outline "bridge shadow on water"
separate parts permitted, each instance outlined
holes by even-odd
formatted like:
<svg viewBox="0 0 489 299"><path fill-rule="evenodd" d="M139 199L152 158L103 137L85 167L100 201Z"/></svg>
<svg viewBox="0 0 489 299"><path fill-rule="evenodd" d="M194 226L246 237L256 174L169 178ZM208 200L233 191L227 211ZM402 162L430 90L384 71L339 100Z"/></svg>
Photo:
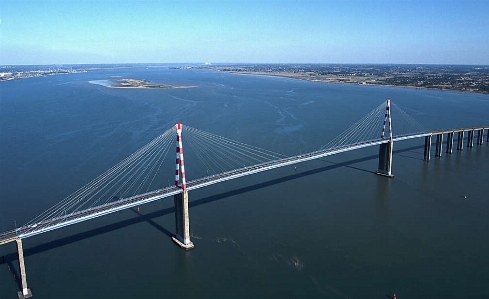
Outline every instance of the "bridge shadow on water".
<svg viewBox="0 0 489 299"><path fill-rule="evenodd" d="M143 222L147 222L154 227L169 237L174 235L170 231L158 224L152 219L174 213L175 211L174 207L170 207L146 214L140 214L137 210L130 209L139 216L125 220L110 224L83 232L24 249L24 257L33 255L74 243L83 240L110 232ZM342 167L347 167L358 170L373 173L373 171L358 168L350 165L362 162L377 159L379 155L371 155L365 157L334 164L301 172L297 172L293 174L253 185L210 196L204 198L189 202L189 207L191 208L217 201L233 196L264 188L289 181ZM16 252L4 255L4 262L11 266L12 261L18 260L18 256ZM394 154L411 151L422 148L424 146L416 146L393 151ZM334 163L328 161L322 160L323 162Z"/></svg>

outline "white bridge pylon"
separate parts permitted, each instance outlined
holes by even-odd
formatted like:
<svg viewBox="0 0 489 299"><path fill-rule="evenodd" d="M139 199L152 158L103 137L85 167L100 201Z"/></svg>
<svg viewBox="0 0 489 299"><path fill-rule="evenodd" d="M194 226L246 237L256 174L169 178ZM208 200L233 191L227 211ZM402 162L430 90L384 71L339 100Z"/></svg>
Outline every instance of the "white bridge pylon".
<svg viewBox="0 0 489 299"><path fill-rule="evenodd" d="M390 110L391 106L390 103L390 99L387 99L387 102L385 115L381 137L381 139L385 139L385 134L386 122L390 123L389 124L389 142L381 144L379 150L379 163L377 174L389 177L393 177L392 170L393 141L392 127L392 123Z"/></svg>
<svg viewBox="0 0 489 299"><path fill-rule="evenodd" d="M193 248L194 246L190 239L189 219L188 196L188 192L186 187L186 183L184 162L182 138L182 125L178 123L175 125L177 134L176 141L176 160L175 183L175 187L181 187L182 192L174 195L175 218L176 232L175 236L172 237L172 240L181 247L187 249ZM182 184L179 186L179 174L181 174Z"/></svg>

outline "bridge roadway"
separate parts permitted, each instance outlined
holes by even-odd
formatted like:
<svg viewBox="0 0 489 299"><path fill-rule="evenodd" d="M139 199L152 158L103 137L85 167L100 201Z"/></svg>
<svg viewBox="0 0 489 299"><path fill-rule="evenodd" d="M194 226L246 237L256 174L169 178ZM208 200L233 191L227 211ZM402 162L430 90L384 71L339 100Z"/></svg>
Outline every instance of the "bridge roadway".
<svg viewBox="0 0 489 299"><path fill-rule="evenodd" d="M433 131L429 134L425 135L425 136L429 135L433 135L444 134L453 132L454 133L465 131L475 131L482 130L486 131L489 130L489 127L467 127L469 128L464 128L448 129Z"/></svg>
<svg viewBox="0 0 489 299"><path fill-rule="evenodd" d="M181 192L181 187L173 186L161 189L127 198L114 202L80 211L27 226L25 226L0 234L0 246L7 243L12 242L19 238L22 239L34 236L53 230L109 214L172 196ZM304 154L242 168L194 180L187 182L187 190L190 191L218 183L261 172L273 169L316 159L340 153L390 142L388 139L377 139L338 147L325 149ZM393 138L393 142L410 139L451 132L484 129L483 128L473 128L446 130L427 133L417 133L397 136Z"/></svg>
<svg viewBox="0 0 489 299"><path fill-rule="evenodd" d="M0 234L0 245L15 241L18 238L23 239L53 230L88 220L133 207L175 195L181 192L181 188L174 186L161 189L95 207L27 226L25 226ZM301 155L286 158L242 168L190 181L187 184L187 190L190 191L225 181L281 167L312 160L339 153L389 142L389 139L379 139L339 147L321 150ZM430 133L422 133L394 137L392 141L397 141L430 135Z"/></svg>

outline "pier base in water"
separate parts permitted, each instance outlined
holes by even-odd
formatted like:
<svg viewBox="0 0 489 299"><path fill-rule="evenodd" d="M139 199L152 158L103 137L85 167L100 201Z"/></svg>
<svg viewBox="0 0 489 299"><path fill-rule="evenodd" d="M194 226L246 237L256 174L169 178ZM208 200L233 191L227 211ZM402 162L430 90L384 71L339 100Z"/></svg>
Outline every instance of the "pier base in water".
<svg viewBox="0 0 489 299"><path fill-rule="evenodd" d="M19 238L16 240L18 252L19 262L20 273L21 279L21 283L22 291L18 291L18 297L19 299L23 299L32 297L32 293L30 289L27 286L26 273L24 260L23 251L22 240Z"/></svg>
<svg viewBox="0 0 489 299"><path fill-rule="evenodd" d="M424 160L426 161L430 161L431 153L431 147L432 137L430 134L429 136L425 136L424 154Z"/></svg>
<svg viewBox="0 0 489 299"><path fill-rule="evenodd" d="M451 154L452 154L453 150L454 140L454 132L449 132L448 134L447 141L446 147L447 145L446 153Z"/></svg>
<svg viewBox="0 0 489 299"><path fill-rule="evenodd" d="M463 149L464 133L464 131L460 131L459 133L458 131L458 141L457 150L458 150L462 151Z"/></svg>
<svg viewBox="0 0 489 299"><path fill-rule="evenodd" d="M374 173L377 175L383 176L385 177L392 178L395 176L392 174L388 174L377 171L377 172Z"/></svg>
<svg viewBox="0 0 489 299"><path fill-rule="evenodd" d="M18 294L18 298L20 299L24 299L32 297L32 293L30 289L28 288L26 291L25 295L23 292L24 291L19 291Z"/></svg>
<svg viewBox="0 0 489 299"><path fill-rule="evenodd" d="M188 244L185 244L179 240L175 235L173 238L172 236L172 240L178 245L183 248L188 250L194 248L194 246L193 242L190 241Z"/></svg>
<svg viewBox="0 0 489 299"><path fill-rule="evenodd" d="M435 155L437 157L441 157L442 155L443 137L443 133L441 133L436 135Z"/></svg>
<svg viewBox="0 0 489 299"><path fill-rule="evenodd" d="M173 241L181 247L186 249L190 249L194 247L194 244L190 241L189 224L188 194L186 190L181 193L174 195L175 214L176 234L172 239Z"/></svg>
<svg viewBox="0 0 489 299"><path fill-rule="evenodd" d="M393 142L391 141L387 143L385 143L380 145L379 154L379 166L377 172L375 172L376 174L388 177L393 177L392 170L392 160L393 146Z"/></svg>
<svg viewBox="0 0 489 299"><path fill-rule="evenodd" d="M478 145L482 145L484 142L484 129L480 129L476 132L478 132L477 139L477 143Z"/></svg>
<svg viewBox="0 0 489 299"><path fill-rule="evenodd" d="M474 130L470 130L468 131L467 148L472 148L474 144Z"/></svg>

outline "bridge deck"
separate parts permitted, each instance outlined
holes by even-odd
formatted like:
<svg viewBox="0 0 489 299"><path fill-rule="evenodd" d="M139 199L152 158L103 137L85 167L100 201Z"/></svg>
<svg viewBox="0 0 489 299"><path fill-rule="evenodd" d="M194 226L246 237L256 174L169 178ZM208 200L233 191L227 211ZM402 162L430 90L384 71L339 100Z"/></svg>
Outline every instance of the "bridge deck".
<svg viewBox="0 0 489 299"><path fill-rule="evenodd" d="M489 130L489 127L467 127L469 128L464 128L448 129L433 131L430 135L444 134L453 132L455 133L457 132L468 131L475 130L473 131L482 130Z"/></svg>
<svg viewBox="0 0 489 299"><path fill-rule="evenodd" d="M17 237L22 239L91 219L147 203L175 195L181 192L180 187L173 186L128 198L122 199L118 201L103 205L80 211L60 217L37 223L0 234L0 245L15 241ZM389 139L378 139L332 148L317 151L309 153L242 168L227 172L194 180L187 183L187 189L190 191L221 182L269 170L299 163L353 150L377 145L389 142ZM454 129L424 133L418 133L393 137L393 142L449 132L486 129L489 127L479 127L477 128Z"/></svg>

